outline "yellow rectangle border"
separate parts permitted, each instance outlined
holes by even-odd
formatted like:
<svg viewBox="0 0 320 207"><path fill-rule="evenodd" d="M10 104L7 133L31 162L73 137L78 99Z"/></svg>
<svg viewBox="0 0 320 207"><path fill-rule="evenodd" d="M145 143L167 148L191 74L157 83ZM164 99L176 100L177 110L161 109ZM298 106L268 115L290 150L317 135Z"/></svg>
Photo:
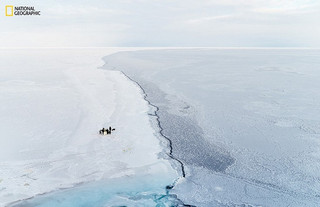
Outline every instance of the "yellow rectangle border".
<svg viewBox="0 0 320 207"><path fill-rule="evenodd" d="M13 16L13 12L14 14L13 10L13 6L12 5L9 5L5 6L5 12L6 16ZM8 14L8 9L11 8L11 14Z"/></svg>

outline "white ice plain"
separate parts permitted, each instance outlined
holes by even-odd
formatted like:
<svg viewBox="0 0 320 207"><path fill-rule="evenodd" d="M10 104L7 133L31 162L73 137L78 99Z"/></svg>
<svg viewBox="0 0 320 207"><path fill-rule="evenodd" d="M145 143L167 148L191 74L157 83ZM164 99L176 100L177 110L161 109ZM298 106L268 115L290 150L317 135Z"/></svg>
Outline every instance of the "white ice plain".
<svg viewBox="0 0 320 207"><path fill-rule="evenodd" d="M108 49L89 49L77 50L69 49L59 50L55 49L29 50L24 50L0 50L0 188L0 206L4 206L15 201L29 198L33 196L63 188L68 188L81 183L123 177L133 177L137 174L140 176L152 174L161 177L163 188L178 176L167 160L159 159L158 154L163 150L147 115L150 109L143 97L140 89L120 72L101 70L96 68L103 64L101 57L116 51ZM101 127L116 127L115 132L110 136L99 136L98 131Z"/></svg>

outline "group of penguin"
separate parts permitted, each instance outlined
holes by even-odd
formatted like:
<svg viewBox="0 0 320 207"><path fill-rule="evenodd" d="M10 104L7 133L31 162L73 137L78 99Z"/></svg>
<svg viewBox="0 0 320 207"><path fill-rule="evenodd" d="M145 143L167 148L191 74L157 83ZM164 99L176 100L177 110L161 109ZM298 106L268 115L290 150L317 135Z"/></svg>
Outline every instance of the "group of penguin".
<svg viewBox="0 0 320 207"><path fill-rule="evenodd" d="M99 130L99 134L102 135L108 135L112 133L112 131L115 131L115 128L111 128L111 125L108 129L102 128L103 129Z"/></svg>

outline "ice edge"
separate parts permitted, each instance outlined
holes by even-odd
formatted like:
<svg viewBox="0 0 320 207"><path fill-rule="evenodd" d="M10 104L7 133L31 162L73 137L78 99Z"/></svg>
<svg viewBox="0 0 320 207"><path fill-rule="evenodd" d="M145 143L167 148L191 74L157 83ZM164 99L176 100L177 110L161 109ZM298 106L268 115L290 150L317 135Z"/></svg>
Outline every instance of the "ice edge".
<svg viewBox="0 0 320 207"><path fill-rule="evenodd" d="M154 113L155 114L152 114L148 113L149 116L154 116L157 123L158 128L159 126L159 131L158 131L160 135L161 136L167 140L169 149L169 152L166 153L169 157L170 158L175 161L178 162L181 168L181 177L177 178L173 183L174 184L166 186L166 191L168 195L169 193L169 191L174 188L174 187L181 178L185 178L186 176L185 167L182 161L177 158L173 156L172 151L173 153L172 142L169 137L166 136L162 133L163 129L161 125L161 124L158 113L157 112L159 111L159 107L151 103L147 98L148 96L144 89L138 82L134 80L125 73L122 71L120 71L125 77L134 83L141 89L144 100L148 103L148 105L155 108ZM181 202L182 206L189 207L195 207L194 205L186 204L182 202L179 198L175 198L180 202Z"/></svg>

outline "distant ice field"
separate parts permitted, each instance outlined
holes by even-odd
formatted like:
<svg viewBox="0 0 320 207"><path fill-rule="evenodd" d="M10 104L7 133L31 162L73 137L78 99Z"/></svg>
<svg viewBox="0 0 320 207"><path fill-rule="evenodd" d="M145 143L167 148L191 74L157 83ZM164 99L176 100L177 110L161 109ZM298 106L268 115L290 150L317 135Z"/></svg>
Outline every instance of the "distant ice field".
<svg viewBox="0 0 320 207"><path fill-rule="evenodd" d="M159 107L159 114L164 134L173 141L173 155L186 164L187 180L175 187L174 192L187 203L202 206L318 206L320 202L320 58L320 50L302 49L174 49L168 50L122 52L104 57L105 69L122 71L140 84L147 94L147 99L153 104Z"/></svg>

